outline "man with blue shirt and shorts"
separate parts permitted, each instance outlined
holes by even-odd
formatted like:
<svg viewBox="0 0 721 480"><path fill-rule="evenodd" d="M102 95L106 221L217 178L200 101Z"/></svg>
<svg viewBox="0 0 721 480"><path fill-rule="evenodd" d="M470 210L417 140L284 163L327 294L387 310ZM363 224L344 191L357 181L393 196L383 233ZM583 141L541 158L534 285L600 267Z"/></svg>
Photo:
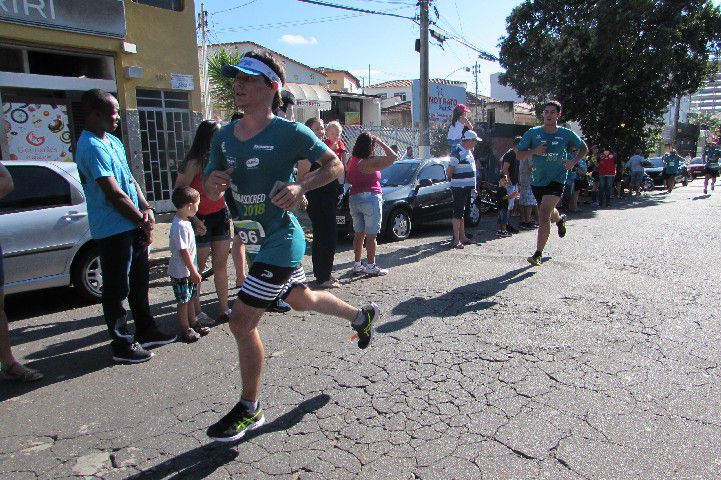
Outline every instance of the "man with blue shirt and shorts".
<svg viewBox="0 0 721 480"><path fill-rule="evenodd" d="M517 147L517 157L521 161L531 158L532 168L532 190L539 206L539 225L536 251L528 260L533 266L540 266L542 262L542 253L550 234L550 221L556 222L559 238L566 236L566 216L560 214L556 208L562 196L568 172L589 152L586 145L573 130L558 126L558 120L561 114L561 104L556 101L549 101L544 106L543 114L544 124L526 131ZM568 149L576 149L576 154L569 156Z"/></svg>
<svg viewBox="0 0 721 480"><path fill-rule="evenodd" d="M296 217L289 211L297 205L307 191L320 187L339 177L344 168L336 155L306 126L274 116L272 112L281 102L280 92L286 76L282 64L270 54L253 52L245 55L239 64L223 66L223 75L233 79L236 105L245 112L243 118L223 127L212 139L209 163L205 171L204 191L212 199L219 198L230 188L239 210L235 225L251 259L252 264L232 309L228 325L238 345L242 386L240 401L222 418L208 429L207 434L213 440L227 442L237 441L248 431L260 427L266 421L258 401L264 349L257 327L268 306L280 296L297 311L314 311L347 319L357 334L359 348L366 348L371 341L374 323L381 317L378 307L372 302L359 310L325 291L312 291L305 286L306 277L301 262L306 249L304 233ZM299 182L291 182L294 166L300 158L318 162L322 167Z"/></svg>
<svg viewBox="0 0 721 480"><path fill-rule="evenodd" d="M122 142L109 132L116 131L120 117L118 101L109 93L96 88L85 92L80 99L85 115L85 127L77 143L75 158L86 199L91 234L98 246L103 277L102 300L103 314L110 334L113 360L118 362L139 363L148 360L154 355L145 348L174 342L177 337L159 332L149 310L149 268L148 247L152 241L154 215L139 186L130 172ZM127 330L127 313L122 304L127 297L136 327L134 336Z"/></svg>

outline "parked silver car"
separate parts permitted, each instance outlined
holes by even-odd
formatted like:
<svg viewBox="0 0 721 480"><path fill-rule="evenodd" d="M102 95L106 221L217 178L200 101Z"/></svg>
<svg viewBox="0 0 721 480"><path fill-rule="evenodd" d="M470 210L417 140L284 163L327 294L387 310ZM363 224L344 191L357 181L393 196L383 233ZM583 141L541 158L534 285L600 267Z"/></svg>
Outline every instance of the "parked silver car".
<svg viewBox="0 0 721 480"><path fill-rule="evenodd" d="M2 245L5 276L5 293L10 294L47 288L73 285L80 295L86 299L96 301L101 297L102 277L97 246L91 237L88 223L86 204L76 165L70 162L18 161L7 161L3 163L13 177L15 187L13 192L0 200L0 245Z"/></svg>

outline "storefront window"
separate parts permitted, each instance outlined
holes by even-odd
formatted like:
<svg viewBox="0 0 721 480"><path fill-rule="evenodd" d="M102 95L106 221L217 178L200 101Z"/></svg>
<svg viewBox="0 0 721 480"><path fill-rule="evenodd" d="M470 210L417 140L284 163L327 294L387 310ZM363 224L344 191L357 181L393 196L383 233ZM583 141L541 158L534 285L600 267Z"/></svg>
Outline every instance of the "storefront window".
<svg viewBox="0 0 721 480"><path fill-rule="evenodd" d="M114 68L112 57L99 57L78 55L49 51L29 50L27 52L28 59L29 73L34 74L81 78L102 79L106 79L110 80L114 79Z"/></svg>
<svg viewBox="0 0 721 480"><path fill-rule="evenodd" d="M21 73L23 72L23 67L22 50L15 48L0 47L0 71L8 72Z"/></svg>
<svg viewBox="0 0 721 480"><path fill-rule="evenodd" d="M135 0L137 3L175 11L183 11L183 0Z"/></svg>

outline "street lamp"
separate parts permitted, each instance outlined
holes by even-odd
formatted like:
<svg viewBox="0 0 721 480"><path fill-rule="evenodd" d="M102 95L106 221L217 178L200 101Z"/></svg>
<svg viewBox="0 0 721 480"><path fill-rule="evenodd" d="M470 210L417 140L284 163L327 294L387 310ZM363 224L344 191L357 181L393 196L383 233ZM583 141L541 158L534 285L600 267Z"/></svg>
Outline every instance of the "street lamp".
<svg viewBox="0 0 721 480"><path fill-rule="evenodd" d="M469 72L472 70L468 67L460 67L458 68L447 75L444 79L448 79L450 76L459 71L463 70L467 72Z"/></svg>

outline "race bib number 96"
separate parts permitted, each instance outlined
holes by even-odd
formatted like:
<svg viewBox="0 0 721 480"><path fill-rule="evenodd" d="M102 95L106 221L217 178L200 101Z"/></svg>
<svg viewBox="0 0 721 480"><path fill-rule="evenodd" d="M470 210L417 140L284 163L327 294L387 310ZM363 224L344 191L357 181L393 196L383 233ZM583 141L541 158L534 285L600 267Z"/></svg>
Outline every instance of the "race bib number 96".
<svg viewBox="0 0 721 480"><path fill-rule="evenodd" d="M234 225L237 231L237 234L241 241L245 245L247 253L255 254L259 252L261 247L265 240L266 235L262 226L260 223L252 220L242 220L238 221L234 221Z"/></svg>

